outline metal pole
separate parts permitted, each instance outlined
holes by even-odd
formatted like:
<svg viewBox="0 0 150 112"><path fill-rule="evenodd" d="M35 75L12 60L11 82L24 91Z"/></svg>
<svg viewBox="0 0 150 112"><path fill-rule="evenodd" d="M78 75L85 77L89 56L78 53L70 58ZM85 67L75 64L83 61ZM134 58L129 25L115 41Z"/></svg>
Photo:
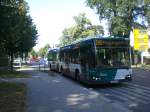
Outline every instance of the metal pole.
<svg viewBox="0 0 150 112"><path fill-rule="evenodd" d="M39 64L39 72L40 70L40 62Z"/></svg>

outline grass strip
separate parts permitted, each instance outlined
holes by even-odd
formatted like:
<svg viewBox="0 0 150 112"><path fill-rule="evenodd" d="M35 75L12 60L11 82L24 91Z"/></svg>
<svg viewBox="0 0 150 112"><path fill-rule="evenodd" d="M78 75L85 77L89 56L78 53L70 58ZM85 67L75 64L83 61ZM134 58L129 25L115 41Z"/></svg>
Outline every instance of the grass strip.
<svg viewBox="0 0 150 112"><path fill-rule="evenodd" d="M17 71L12 72L8 71L0 71L0 78L29 78L30 76L24 73Z"/></svg>
<svg viewBox="0 0 150 112"><path fill-rule="evenodd" d="M25 99L26 95L26 85L22 83L0 83L0 112L25 112L25 101L26 97Z"/></svg>

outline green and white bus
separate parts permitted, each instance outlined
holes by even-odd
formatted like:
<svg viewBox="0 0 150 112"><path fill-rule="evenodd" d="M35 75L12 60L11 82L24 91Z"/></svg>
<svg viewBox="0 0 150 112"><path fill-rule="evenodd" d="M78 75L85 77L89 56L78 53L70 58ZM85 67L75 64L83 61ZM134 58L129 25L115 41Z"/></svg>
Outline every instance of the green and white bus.
<svg viewBox="0 0 150 112"><path fill-rule="evenodd" d="M89 84L110 83L117 83L121 81L131 81L132 77L131 60L131 51L129 41L129 39L121 38L107 37L94 37L96 38L91 38L79 41L66 46L60 48L59 51L59 71L66 75L67 75L80 81Z"/></svg>
<svg viewBox="0 0 150 112"><path fill-rule="evenodd" d="M59 63L58 59L59 55L59 49L55 48L56 49L49 49L47 55L48 63L50 70L59 71Z"/></svg>

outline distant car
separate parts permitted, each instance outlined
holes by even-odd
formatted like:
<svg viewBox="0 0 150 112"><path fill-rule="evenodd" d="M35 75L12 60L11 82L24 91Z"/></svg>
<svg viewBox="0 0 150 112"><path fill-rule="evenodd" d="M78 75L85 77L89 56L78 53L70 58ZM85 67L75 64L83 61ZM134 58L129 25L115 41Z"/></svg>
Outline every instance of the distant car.
<svg viewBox="0 0 150 112"><path fill-rule="evenodd" d="M48 62L47 58L40 58L39 63L42 65L48 65Z"/></svg>
<svg viewBox="0 0 150 112"><path fill-rule="evenodd" d="M14 58L14 63L20 63L21 59L20 61L20 58L16 58L15 60Z"/></svg>
<svg viewBox="0 0 150 112"><path fill-rule="evenodd" d="M31 58L30 60L31 64L33 62L39 62L39 59L35 57Z"/></svg>

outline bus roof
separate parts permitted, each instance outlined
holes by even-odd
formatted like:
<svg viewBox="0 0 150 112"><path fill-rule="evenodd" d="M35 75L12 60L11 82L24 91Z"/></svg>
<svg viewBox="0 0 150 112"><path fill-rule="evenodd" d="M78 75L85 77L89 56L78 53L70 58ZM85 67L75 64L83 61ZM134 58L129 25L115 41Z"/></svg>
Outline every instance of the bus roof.
<svg viewBox="0 0 150 112"><path fill-rule="evenodd" d="M129 38L127 38L116 36L104 36L98 35L93 37L91 36L90 36L86 38L79 39L72 43L72 44L76 44L77 43L86 41L91 40L129 40Z"/></svg>
<svg viewBox="0 0 150 112"><path fill-rule="evenodd" d="M69 49L75 47L73 46L79 43L83 43L86 42L86 43L90 42L94 40L113 40L111 41L115 40L113 41L117 40L120 41L118 40L123 41L129 41L129 38L120 37L116 36L109 36L105 37L107 36L103 36L97 35L99 36L92 37L92 36L85 38L79 39L73 42L72 43L65 46L61 47L61 49Z"/></svg>
<svg viewBox="0 0 150 112"><path fill-rule="evenodd" d="M49 48L48 51L49 53L50 51L55 52L59 51L59 48Z"/></svg>

